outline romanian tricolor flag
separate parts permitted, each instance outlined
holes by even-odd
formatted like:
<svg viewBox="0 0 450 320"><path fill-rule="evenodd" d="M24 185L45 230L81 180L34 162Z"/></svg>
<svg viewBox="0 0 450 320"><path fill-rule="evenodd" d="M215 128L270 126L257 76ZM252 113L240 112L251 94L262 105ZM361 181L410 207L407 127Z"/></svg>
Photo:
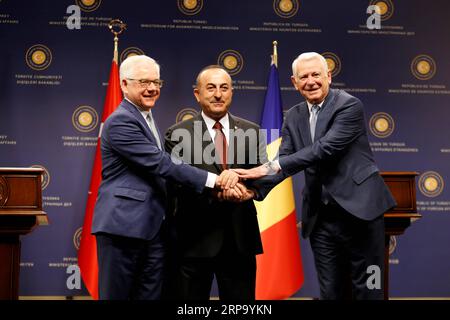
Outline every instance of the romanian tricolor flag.
<svg viewBox="0 0 450 320"><path fill-rule="evenodd" d="M292 178L289 177L275 187L262 202L255 201L258 214L258 220L264 249L264 253L257 256L256 300L271 300L288 298L300 289L304 280L297 225L295 203L293 189ZM276 46L274 51L261 123L261 129L267 129L267 149L269 160L273 160L277 154L282 138L276 138L272 141L270 130L275 129L281 130L283 119L282 106L278 72L276 60Z"/></svg>

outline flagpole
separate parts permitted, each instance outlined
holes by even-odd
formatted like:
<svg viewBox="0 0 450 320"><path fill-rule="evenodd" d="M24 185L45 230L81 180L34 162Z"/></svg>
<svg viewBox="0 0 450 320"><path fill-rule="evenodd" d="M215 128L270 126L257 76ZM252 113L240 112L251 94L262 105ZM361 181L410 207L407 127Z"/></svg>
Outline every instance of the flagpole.
<svg viewBox="0 0 450 320"><path fill-rule="evenodd" d="M110 21L108 27L114 35L114 52L109 77L107 90L103 108L102 119L99 131L95 156L91 174L82 232L78 254L78 265L80 269L82 279L90 295L96 300L98 299L98 273L97 250L96 238L91 233L94 210L100 184L102 179L101 174L102 165L101 160L100 140L103 124L110 114L115 110L122 100L122 94L120 86L118 63L118 37L126 29L126 25L121 20L115 19Z"/></svg>
<svg viewBox="0 0 450 320"><path fill-rule="evenodd" d="M263 254L257 255L257 269L255 295L257 300L264 300L285 299L296 293L302 286L304 279L296 217L295 199L293 191L292 177L289 177L274 188L263 201L254 201L257 209L257 216L264 250ZM281 130L283 121L283 111L277 64L278 64L277 41L273 41L273 51L267 88L260 127L265 130ZM278 152L282 138L273 138L271 134L267 144L268 158L273 159Z"/></svg>
<svg viewBox="0 0 450 320"><path fill-rule="evenodd" d="M120 20L118 19L114 19L109 22L108 27L110 30L114 35L114 55L113 59L117 64L118 62L118 40L119 40L118 36L123 33L126 29L127 25ZM117 32L114 28L116 27L120 28Z"/></svg>
<svg viewBox="0 0 450 320"><path fill-rule="evenodd" d="M272 54L273 63L277 68L278 66L278 62L277 45L277 41L273 41L273 56Z"/></svg>

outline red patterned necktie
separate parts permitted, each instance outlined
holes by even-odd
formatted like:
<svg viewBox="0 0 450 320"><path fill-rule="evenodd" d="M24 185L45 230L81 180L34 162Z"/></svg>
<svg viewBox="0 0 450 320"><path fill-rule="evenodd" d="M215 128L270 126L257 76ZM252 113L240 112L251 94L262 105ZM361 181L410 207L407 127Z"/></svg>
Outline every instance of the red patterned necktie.
<svg viewBox="0 0 450 320"><path fill-rule="evenodd" d="M214 125L213 128L216 132L214 141L215 145L216 151L218 154L223 170L227 170L227 142L224 134L222 130L223 126L222 125L218 120Z"/></svg>

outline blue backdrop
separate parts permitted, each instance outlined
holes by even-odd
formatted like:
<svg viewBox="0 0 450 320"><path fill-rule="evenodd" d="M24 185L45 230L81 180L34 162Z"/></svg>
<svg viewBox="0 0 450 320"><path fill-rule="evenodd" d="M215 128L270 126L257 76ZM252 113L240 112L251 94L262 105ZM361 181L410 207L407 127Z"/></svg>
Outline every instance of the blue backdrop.
<svg viewBox="0 0 450 320"><path fill-rule="evenodd" d="M83 286L78 289L76 277L68 267L75 264L99 125L112 56L112 36L106 27L111 18L121 18L129 26L118 43L122 60L129 54L144 53L156 59L161 64L161 76L166 82L154 113L161 131L198 109L192 91L197 72L205 65L219 63L225 66L233 76L235 91L231 113L259 123L263 105L273 40L278 40L280 80L285 111L302 99L290 84L291 63L298 54L309 50L324 54L332 71L334 87L344 89L364 101L370 143L382 171L418 171L417 190L418 210L424 217L413 224L404 235L392 239L390 262L391 297L450 297L450 214L450 192L446 184L450 175L450 132L447 122L450 116L450 2L443 0L378 0L316 1L310 0L230 0L104 1L98 0L24 1L0 0L0 166L39 166L45 168L43 203L51 223L23 238L20 277L20 295L78 296L87 294ZM318 297L318 286L308 241L301 239L305 282L297 297ZM367 7L375 2L381 8L381 29L367 29ZM81 8L81 29L69 30L66 25L67 7L74 4ZM301 173L294 178L298 214L300 214L299 195L303 186L303 177Z"/></svg>

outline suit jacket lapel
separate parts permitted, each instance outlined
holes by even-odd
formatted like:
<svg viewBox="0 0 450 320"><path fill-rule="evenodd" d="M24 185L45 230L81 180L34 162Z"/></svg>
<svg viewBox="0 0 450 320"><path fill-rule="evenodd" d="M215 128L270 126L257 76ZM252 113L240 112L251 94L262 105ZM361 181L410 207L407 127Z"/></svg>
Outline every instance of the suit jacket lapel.
<svg viewBox="0 0 450 320"><path fill-rule="evenodd" d="M236 167L237 161L237 138L235 134L235 130L238 130L240 125L240 121L239 120L234 118L230 113L228 113L229 117L229 136L228 147L227 158L228 168L232 168Z"/></svg>
<svg viewBox="0 0 450 320"><path fill-rule="evenodd" d="M330 89L329 93L325 100L324 104L322 106L317 119L315 133L315 141L322 137L325 133L326 130L326 126L333 112L334 105L334 100L336 99L337 95L333 89Z"/></svg>
<svg viewBox="0 0 450 320"><path fill-rule="evenodd" d="M121 104L126 110L133 114L133 115L143 126L145 128L143 132L155 145L157 148L157 143L153 134L148 125L148 124L140 112L135 106L125 99L124 99ZM164 179L156 179L155 181L162 187L159 189L163 191L165 196L167 195L166 190L166 183ZM161 140L160 139L162 148L164 148L163 140ZM158 128L158 134L160 134ZM157 127L155 123L156 129Z"/></svg>
<svg viewBox="0 0 450 320"><path fill-rule="evenodd" d="M144 132L148 138L149 137L157 147L157 143L153 134L150 129L148 124L140 112L135 106L125 99L124 99L122 103L122 106L127 110L131 112L135 117L144 127ZM161 142L165 140L160 140ZM157 127L156 124L154 125ZM158 132L159 134L159 132L158 128Z"/></svg>
<svg viewBox="0 0 450 320"><path fill-rule="evenodd" d="M304 141L303 142L305 146L313 144L312 143L311 135L310 133L309 112L308 107L306 102L303 102L301 106L300 107L300 120L299 129Z"/></svg>
<svg viewBox="0 0 450 320"><path fill-rule="evenodd" d="M202 153L201 157L202 161L202 167L207 170L212 172L219 173L222 171L221 165L217 164L211 153L212 152L204 152L207 147L210 151L211 150L209 146L212 144L214 147L214 143L210 135L205 122L202 117L200 112L195 118L194 116L193 126L196 121L200 121L202 126L201 132L195 131L193 127L191 132L194 132L194 138L202 147L201 151ZM215 146L214 148L214 155L215 153ZM195 152L196 150L192 150ZM193 156L194 158L194 153Z"/></svg>

